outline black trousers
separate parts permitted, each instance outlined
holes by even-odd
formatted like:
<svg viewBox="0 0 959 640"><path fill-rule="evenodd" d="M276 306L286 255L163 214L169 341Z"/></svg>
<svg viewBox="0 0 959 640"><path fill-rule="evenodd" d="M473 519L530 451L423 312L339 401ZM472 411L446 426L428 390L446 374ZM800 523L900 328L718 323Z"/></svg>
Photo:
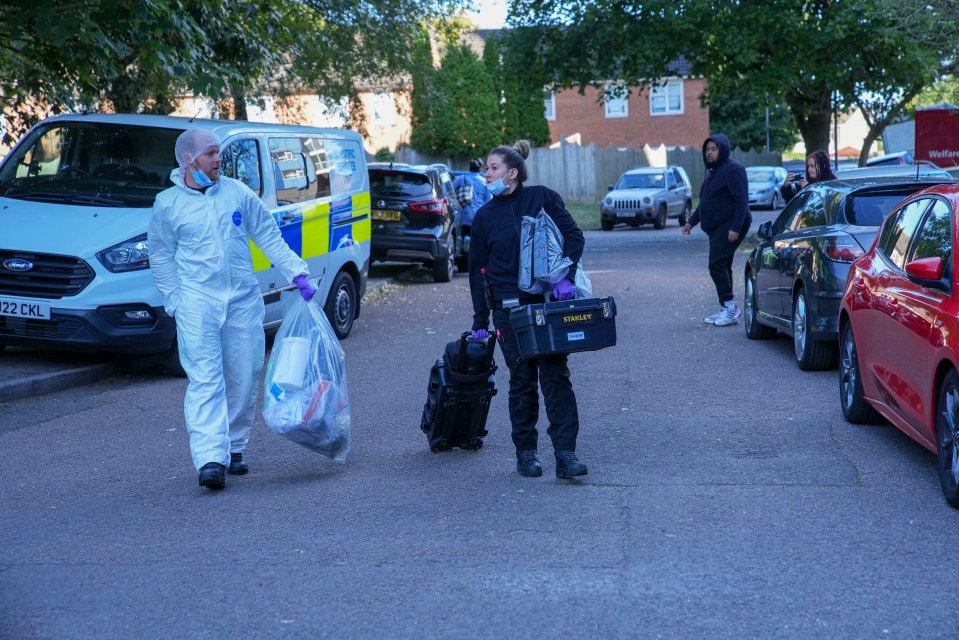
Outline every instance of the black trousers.
<svg viewBox="0 0 959 640"><path fill-rule="evenodd" d="M536 450L538 438L536 426L539 414L538 386L542 389L549 426L547 431L555 451L575 450L579 427L578 410L570 378L567 354L547 356L521 361L515 337L510 325L508 309L496 309L493 314L493 320L497 333L497 339L510 373L509 384L509 412L512 425L512 439L517 451Z"/></svg>
<svg viewBox="0 0 959 640"><path fill-rule="evenodd" d="M729 224L709 232L709 247L708 268L716 290L720 305L734 299L732 266L735 253L745 237L746 233L740 233L737 242L731 243L728 238Z"/></svg>

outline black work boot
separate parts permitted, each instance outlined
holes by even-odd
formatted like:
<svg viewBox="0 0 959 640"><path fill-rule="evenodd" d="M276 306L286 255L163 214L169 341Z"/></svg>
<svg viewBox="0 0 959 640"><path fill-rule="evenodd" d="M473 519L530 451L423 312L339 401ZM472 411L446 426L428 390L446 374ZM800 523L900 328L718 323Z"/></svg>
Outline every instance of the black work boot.
<svg viewBox="0 0 959 640"><path fill-rule="evenodd" d="M555 451L556 465L556 476L559 478L570 478L587 474L587 466L583 463L579 461L574 451Z"/></svg>
<svg viewBox="0 0 959 640"><path fill-rule="evenodd" d="M525 477L538 477L542 475L542 466L537 457L537 453L535 450L517 451L517 470L519 474Z"/></svg>
<svg viewBox="0 0 959 640"><path fill-rule="evenodd" d="M206 487L212 490L217 490L225 488L225 465L213 461L202 466L199 471L198 481L200 486Z"/></svg>
<svg viewBox="0 0 959 640"><path fill-rule="evenodd" d="M249 469L249 465L245 462L243 462L242 453L230 453L230 463L227 472L232 475L244 475L248 473Z"/></svg>

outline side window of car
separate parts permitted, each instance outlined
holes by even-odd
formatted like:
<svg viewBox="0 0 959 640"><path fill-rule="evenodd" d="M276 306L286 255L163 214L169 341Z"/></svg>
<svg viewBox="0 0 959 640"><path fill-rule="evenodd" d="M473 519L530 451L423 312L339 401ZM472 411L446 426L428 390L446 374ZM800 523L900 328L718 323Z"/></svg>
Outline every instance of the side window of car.
<svg viewBox="0 0 959 640"><path fill-rule="evenodd" d="M772 235L778 235L790 229L794 228L794 224L798 218L802 211L803 207L810 196L810 192L801 192L789 202L785 209L781 213L773 225L772 231Z"/></svg>
<svg viewBox="0 0 959 640"><path fill-rule="evenodd" d="M675 189L676 185L672 170L665 173L665 179L666 187L669 191Z"/></svg>
<svg viewBox="0 0 959 640"><path fill-rule="evenodd" d="M808 228L822 226L826 226L826 218L825 205L821 196L817 193L810 193L804 206L799 210L790 227L791 230L796 231Z"/></svg>
<svg viewBox="0 0 959 640"><path fill-rule="evenodd" d="M909 203L889 216L883 229L878 248L898 269L903 270L906 260L907 251L923 213L930 203L930 199L922 198Z"/></svg>
<svg viewBox="0 0 959 640"><path fill-rule="evenodd" d="M680 186L684 188L688 188L689 186L688 180L683 172L680 168L674 168L673 172L678 186Z"/></svg>
<svg viewBox="0 0 959 640"><path fill-rule="evenodd" d="M936 200L926 216L921 227L916 235L909 261L932 257L938 257L942 259L945 266L949 264L952 249L951 208L948 204L940 200Z"/></svg>
<svg viewBox="0 0 959 640"><path fill-rule="evenodd" d="M221 152L221 173L228 177L240 180L259 196L262 192L261 168L259 148L257 142L251 138L233 142Z"/></svg>
<svg viewBox="0 0 959 640"><path fill-rule="evenodd" d="M313 137L303 139L303 149L307 162L307 173L310 185L308 190L310 199L329 196L331 192L330 176L331 164L322 139Z"/></svg>
<svg viewBox="0 0 959 640"><path fill-rule="evenodd" d="M441 171L439 178L442 190L442 196L446 198L454 207L454 208L458 206L458 202L455 196L455 191L450 174Z"/></svg>

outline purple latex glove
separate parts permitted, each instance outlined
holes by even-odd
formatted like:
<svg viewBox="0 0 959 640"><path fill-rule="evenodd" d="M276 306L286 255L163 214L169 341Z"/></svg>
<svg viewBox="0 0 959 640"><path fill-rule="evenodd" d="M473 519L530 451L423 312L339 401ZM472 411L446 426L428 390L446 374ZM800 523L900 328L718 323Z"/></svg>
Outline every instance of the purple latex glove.
<svg viewBox="0 0 959 640"><path fill-rule="evenodd" d="M553 285L552 294L555 299L560 301L569 300L574 298L574 289L572 284L568 279L564 278Z"/></svg>
<svg viewBox="0 0 959 640"><path fill-rule="evenodd" d="M310 285L307 274L300 274L293 279L293 282L297 287L302 298L307 302L311 301L317 291Z"/></svg>
<svg viewBox="0 0 959 640"><path fill-rule="evenodd" d="M480 329L478 330L472 330L472 338L475 340L483 340L487 339L490 335L488 331L484 329Z"/></svg>

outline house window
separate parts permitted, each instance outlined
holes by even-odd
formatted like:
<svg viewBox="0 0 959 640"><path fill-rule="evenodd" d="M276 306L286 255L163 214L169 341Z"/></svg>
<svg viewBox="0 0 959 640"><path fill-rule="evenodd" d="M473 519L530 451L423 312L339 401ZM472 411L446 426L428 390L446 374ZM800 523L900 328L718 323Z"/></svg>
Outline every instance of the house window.
<svg viewBox="0 0 959 640"><path fill-rule="evenodd" d="M372 96L372 122L376 124L385 125L394 124L397 115L395 102L392 93L374 93Z"/></svg>
<svg viewBox="0 0 959 640"><path fill-rule="evenodd" d="M606 90L604 100L605 118L624 118L628 117L628 97L622 87L618 88L622 93L616 93L617 87L608 86Z"/></svg>
<svg viewBox="0 0 959 640"><path fill-rule="evenodd" d="M544 107L545 117L547 121L555 121L556 117L555 92L547 90L544 93Z"/></svg>
<svg viewBox="0 0 959 640"><path fill-rule="evenodd" d="M669 80L661 85L650 87L650 111L651 115L680 115L684 113L683 84L683 80L679 79L675 80Z"/></svg>

